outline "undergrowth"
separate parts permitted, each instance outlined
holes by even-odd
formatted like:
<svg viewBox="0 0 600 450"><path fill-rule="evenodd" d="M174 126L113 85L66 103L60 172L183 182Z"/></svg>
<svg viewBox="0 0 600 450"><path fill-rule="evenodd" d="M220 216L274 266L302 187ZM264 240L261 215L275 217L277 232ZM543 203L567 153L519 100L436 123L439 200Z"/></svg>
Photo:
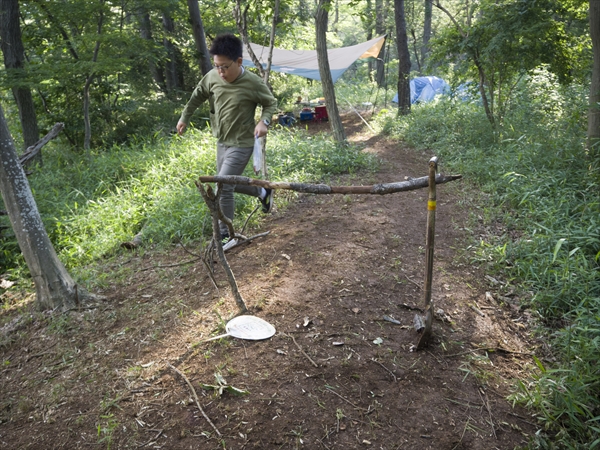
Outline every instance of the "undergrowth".
<svg viewBox="0 0 600 450"><path fill-rule="evenodd" d="M498 130L492 130L479 103L447 99L433 103L414 106L410 115L399 118L391 113L380 116L379 124L384 132L416 147L429 149L439 156L444 167L453 173L462 173L467 184L477 191L486 202L477 206L487 224L500 223L503 232L479 241L473 261L485 262L487 270L504 277L509 284L533 295L523 296L522 308L530 308L539 318L539 333L549 344L555 361L536 359L538 373L531 379L519 383L510 399L536 409L542 427L530 444L530 448L600 448L600 310L600 195L598 161L591 161L585 151L586 119L585 87L561 87L549 75L539 72L520 85L510 110Z"/></svg>
<svg viewBox="0 0 600 450"><path fill-rule="evenodd" d="M121 252L120 244L130 240L138 233L142 233L145 248L164 248L175 242L189 243L210 237L212 222L195 184L199 176L215 174L216 142L208 130L190 130L183 136L139 138L126 145L81 152L55 146L44 153L44 166L36 169L29 179L37 204L47 230L60 258L79 282L93 283L94 273L84 268L94 261ZM300 127L290 129L276 126L269 135L267 150L270 181L321 182L336 174L350 173L374 167L377 160L355 148L336 145L327 135L312 136ZM22 277L26 270L13 236L5 236L0 243L2 264L14 278ZM256 199L240 195L236 197L236 220L239 226L257 204ZM292 194L275 197L280 208ZM244 175L255 176L250 163ZM260 219L254 215L252 225Z"/></svg>

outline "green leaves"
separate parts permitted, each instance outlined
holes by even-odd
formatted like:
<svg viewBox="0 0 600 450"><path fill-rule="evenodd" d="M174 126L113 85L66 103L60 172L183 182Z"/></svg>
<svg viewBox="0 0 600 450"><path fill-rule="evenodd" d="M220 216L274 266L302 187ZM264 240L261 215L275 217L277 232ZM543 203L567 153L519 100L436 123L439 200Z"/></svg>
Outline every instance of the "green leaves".
<svg viewBox="0 0 600 450"><path fill-rule="evenodd" d="M228 385L224 377L219 373L215 373L214 376L217 384L213 385L200 383L201 387L207 390L213 390L218 397L222 396L225 391L234 395L245 395L249 394L249 391L237 388L233 386Z"/></svg>

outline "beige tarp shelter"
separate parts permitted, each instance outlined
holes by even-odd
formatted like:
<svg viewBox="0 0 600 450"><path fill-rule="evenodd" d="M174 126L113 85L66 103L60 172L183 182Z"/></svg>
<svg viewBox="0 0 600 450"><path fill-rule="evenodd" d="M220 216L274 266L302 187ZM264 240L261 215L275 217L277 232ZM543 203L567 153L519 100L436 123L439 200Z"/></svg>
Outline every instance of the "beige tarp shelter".
<svg viewBox="0 0 600 450"><path fill-rule="evenodd" d="M316 80L321 80L316 50L287 50L274 48L273 53L271 69L273 71L297 75ZM381 36L363 43L351 46L328 50L328 57L333 83L358 59L378 56L385 40L385 36ZM269 48L251 42L250 46L265 69L269 53ZM255 66L245 48L243 58L245 66Z"/></svg>

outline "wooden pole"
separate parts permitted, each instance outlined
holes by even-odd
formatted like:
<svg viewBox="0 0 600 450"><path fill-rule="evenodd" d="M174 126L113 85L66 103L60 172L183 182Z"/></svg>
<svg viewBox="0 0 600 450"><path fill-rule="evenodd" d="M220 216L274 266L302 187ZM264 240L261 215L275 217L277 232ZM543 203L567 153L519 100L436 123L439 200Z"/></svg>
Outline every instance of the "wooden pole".
<svg viewBox="0 0 600 450"><path fill-rule="evenodd" d="M425 313L424 329L417 345L417 350L420 350L427 346L432 334L433 308L431 299L432 289L433 265L434 248L435 226L436 196L436 183L437 157L432 157L429 162L429 191L427 207L428 212L427 217L426 248L426 267L424 293Z"/></svg>

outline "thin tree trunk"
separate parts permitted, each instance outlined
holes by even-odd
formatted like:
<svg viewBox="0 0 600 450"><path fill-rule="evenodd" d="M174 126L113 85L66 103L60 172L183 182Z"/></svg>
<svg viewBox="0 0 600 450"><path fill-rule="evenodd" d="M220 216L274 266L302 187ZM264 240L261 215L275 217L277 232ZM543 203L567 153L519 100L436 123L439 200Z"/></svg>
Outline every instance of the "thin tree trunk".
<svg viewBox="0 0 600 450"><path fill-rule="evenodd" d="M31 274L36 290L36 305L41 310L54 309L58 308L64 310L72 308L78 305L79 301L89 297L85 291L79 290L64 266L60 261L48 236L39 213L23 168L20 163L16 153L14 143L6 122L2 108L0 106L0 191L19 245Z"/></svg>
<svg viewBox="0 0 600 450"><path fill-rule="evenodd" d="M272 87L270 86L269 79L272 62L272 58L273 54L275 38L277 25L279 18L279 14L280 0L275 0L274 12L273 17L269 45L269 52L266 69L263 75L263 79L271 91L272 93Z"/></svg>
<svg viewBox="0 0 600 450"><path fill-rule="evenodd" d="M424 17L423 40L421 50L421 64L424 65L429 51L429 42L431 37L432 25L432 0L425 0L424 5Z"/></svg>
<svg viewBox="0 0 600 450"><path fill-rule="evenodd" d="M168 36L173 35L175 28L174 21L168 12L163 12L163 17L162 22L166 35L163 39L163 44L166 50L167 55L166 70L166 79L167 91L170 93L180 88L179 83L179 78L177 68L177 55L175 46Z"/></svg>
<svg viewBox="0 0 600 450"><path fill-rule="evenodd" d="M236 4L233 10L233 14L236 21L236 25L240 34L242 40L250 57L258 70L260 74L261 78L265 79L265 70L250 45L247 29L247 12L249 7L249 3L246 7L242 13L241 6L241 0L236 0Z"/></svg>
<svg viewBox="0 0 600 450"><path fill-rule="evenodd" d="M371 40L373 37L374 26L374 22L371 18L376 16L374 13L371 0L366 0L365 11L364 13L365 17L364 21L365 25L366 36L365 37L367 41ZM368 75L371 82L374 78L373 73L375 66L375 62L369 58L368 61Z"/></svg>
<svg viewBox="0 0 600 450"><path fill-rule="evenodd" d="M84 126L85 130L84 145L84 150L89 150L91 145L91 123L89 114L90 100L89 92L91 84L95 76L94 69L92 69L86 80L84 87L83 103L84 115ZM99 39L102 32L102 28L104 15L101 8L98 19L97 34ZM96 41L92 61L95 65L97 61L100 47L100 40ZM103 6L105 0L103 0L99 3Z"/></svg>
<svg viewBox="0 0 600 450"><path fill-rule="evenodd" d="M384 5L383 0L375 0L376 20L375 29L377 37L385 34L386 30L384 16L385 18L384 9ZM385 50L385 45L383 45L376 61L376 81L379 87L384 87L385 83L385 66L384 62L386 57Z"/></svg>
<svg viewBox="0 0 600 450"><path fill-rule="evenodd" d="M336 142L343 144L347 142L345 133L337 105L335 91L328 58L327 50L326 35L328 24L328 11L331 5L331 0L319 0L315 18L316 20L316 47L322 87L326 103L326 107L331 128Z"/></svg>
<svg viewBox="0 0 600 450"><path fill-rule="evenodd" d="M190 18L192 25L192 33L194 37L195 44L198 55L200 68L203 75L209 72L212 68L211 61L206 41L205 33L199 7L198 0L187 0L187 2Z"/></svg>
<svg viewBox="0 0 600 450"><path fill-rule="evenodd" d="M415 57L417 66L417 70L421 75L422 71L422 67L419 55L418 48L418 42L414 28L411 28L411 33L413 40L413 50Z"/></svg>
<svg viewBox="0 0 600 450"><path fill-rule="evenodd" d="M153 45L155 44L152 36L150 16L145 8L139 8L138 12L140 29L140 36L145 40L149 41ZM161 91L165 92L167 91L164 74L162 70L153 60L149 60L148 65L152 78Z"/></svg>
<svg viewBox="0 0 600 450"><path fill-rule="evenodd" d="M60 22L53 15L50 11L46 3L46 0L33 0L47 16L50 23L55 27L56 27L66 45L68 50L76 61L79 57L73 42L70 38L66 30Z"/></svg>
<svg viewBox="0 0 600 450"><path fill-rule="evenodd" d="M404 0L395 0L395 10L396 40L399 61L398 76L398 100L399 114L403 115L410 113L410 70L411 66L406 27L406 23L404 5Z"/></svg>
<svg viewBox="0 0 600 450"><path fill-rule="evenodd" d="M600 0L590 0L589 19L593 53L593 63L589 102L590 106L588 114L588 121L587 144L590 154L596 163L600 163Z"/></svg>
<svg viewBox="0 0 600 450"><path fill-rule="evenodd" d="M18 0L0 0L0 45L4 58L4 62L11 85L13 94L18 108L25 149L39 141L39 132L34 104L30 89L22 84L26 75L24 67L25 58L21 32ZM41 152L38 159L41 163Z"/></svg>
<svg viewBox="0 0 600 450"><path fill-rule="evenodd" d="M496 123L493 112L493 82L490 86L492 106L490 108L490 103L485 89L487 81L485 71L481 63L476 50L472 50L473 61L478 71L479 79L479 90L486 115L493 129L496 129ZM467 39L467 34L460 25L453 15L445 8L441 5L440 0L436 0L435 6L447 15L461 35L463 39ZM467 16L468 24L470 24L470 14L467 10Z"/></svg>

